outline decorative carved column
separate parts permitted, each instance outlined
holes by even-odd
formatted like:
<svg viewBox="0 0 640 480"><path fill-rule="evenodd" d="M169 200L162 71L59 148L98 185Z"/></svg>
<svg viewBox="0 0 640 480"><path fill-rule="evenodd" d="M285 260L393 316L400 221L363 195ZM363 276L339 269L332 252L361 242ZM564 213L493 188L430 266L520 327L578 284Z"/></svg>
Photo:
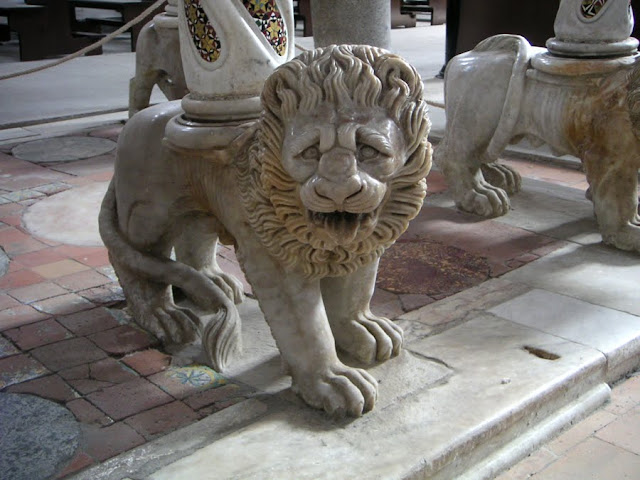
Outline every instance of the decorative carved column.
<svg viewBox="0 0 640 480"><path fill-rule="evenodd" d="M261 110L259 97L265 80L278 66L292 58L294 50L292 0L179 0L178 8L181 54L186 80L190 93L183 99L182 104L186 118L198 121L220 121L256 118Z"/></svg>
<svg viewBox="0 0 640 480"><path fill-rule="evenodd" d="M598 57L617 56L634 54L637 50L638 40L630 37L634 26L634 18L630 2L626 0L562 0L554 23L555 37L548 40L546 46L551 54L568 57Z"/></svg>

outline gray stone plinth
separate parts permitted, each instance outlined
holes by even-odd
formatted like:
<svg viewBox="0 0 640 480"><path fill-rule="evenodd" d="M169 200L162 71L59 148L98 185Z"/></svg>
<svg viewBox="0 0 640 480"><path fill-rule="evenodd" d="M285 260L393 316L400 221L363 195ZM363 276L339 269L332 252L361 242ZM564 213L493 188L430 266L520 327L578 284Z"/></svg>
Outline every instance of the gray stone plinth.
<svg viewBox="0 0 640 480"><path fill-rule="evenodd" d="M105 154L115 149L117 143L108 139L94 137L74 136L65 137L48 138L20 144L12 149L12 154L19 159L30 161L36 163L48 163L63 162L83 159Z"/></svg>
<svg viewBox="0 0 640 480"><path fill-rule="evenodd" d="M7 479L18 480L41 480L53 478L73 456L77 448L80 431L78 424L71 413L56 403L31 395L0 393L0 476Z"/></svg>
<svg viewBox="0 0 640 480"><path fill-rule="evenodd" d="M0 276L2 276L7 273L9 266L10 260L9 258L4 251L4 250L0 249Z"/></svg>
<svg viewBox="0 0 640 480"><path fill-rule="evenodd" d="M357 0L344 0L337 3L332 0L314 0L311 4L315 47L322 47L334 44L365 44L389 49L391 40L390 29L390 2L386 0L373 0L365 2Z"/></svg>

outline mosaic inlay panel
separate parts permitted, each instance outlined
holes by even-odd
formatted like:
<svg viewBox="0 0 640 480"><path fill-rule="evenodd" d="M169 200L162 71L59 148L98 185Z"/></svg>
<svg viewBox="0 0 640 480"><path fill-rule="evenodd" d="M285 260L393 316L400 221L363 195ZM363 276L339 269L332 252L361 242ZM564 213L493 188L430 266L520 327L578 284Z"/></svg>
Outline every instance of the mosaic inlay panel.
<svg viewBox="0 0 640 480"><path fill-rule="evenodd" d="M581 12L583 16L587 19L591 19L598 15L598 14L606 4L608 0L583 0L581 7Z"/></svg>
<svg viewBox="0 0 640 480"><path fill-rule="evenodd" d="M208 62L214 62L219 58L221 50L221 42L214 28L210 23L207 15L203 9L199 0L184 0L185 15L191 36L195 46L198 52L203 59Z"/></svg>
<svg viewBox="0 0 640 480"><path fill-rule="evenodd" d="M278 55L285 56L287 49L287 44L286 27L283 19L275 0L243 0L243 4L249 13L254 19L258 27Z"/></svg>

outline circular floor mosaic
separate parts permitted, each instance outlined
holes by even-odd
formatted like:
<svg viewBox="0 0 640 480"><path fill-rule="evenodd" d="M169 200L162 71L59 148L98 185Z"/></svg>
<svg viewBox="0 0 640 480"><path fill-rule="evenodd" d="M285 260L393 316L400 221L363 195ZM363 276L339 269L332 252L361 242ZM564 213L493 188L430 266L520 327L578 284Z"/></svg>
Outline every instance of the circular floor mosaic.
<svg viewBox="0 0 640 480"><path fill-rule="evenodd" d="M421 294L431 296L450 295L479 284L489 278L490 268L485 258L468 253L455 247L444 245L426 240L418 240L407 242L399 241L390 247L382 256L377 278L377 286L394 293L401 294Z"/></svg>
<svg viewBox="0 0 640 480"><path fill-rule="evenodd" d="M0 453L0 470L2 478L17 480L42 480L52 478L72 459L79 444L80 430L78 423L70 412L56 403L32 395L0 393Z"/></svg>
<svg viewBox="0 0 640 480"><path fill-rule="evenodd" d="M66 244L85 246L103 246L98 229L98 216L101 203L108 186L108 182L99 182L71 189L49 197L36 203L29 207L23 217L25 228L35 236Z"/></svg>
<svg viewBox="0 0 640 480"><path fill-rule="evenodd" d="M24 143L18 145L11 150L14 157L36 163L49 163L64 162L83 159L105 154L114 150L117 144L113 141L105 138L82 136L70 136L64 137L47 138Z"/></svg>

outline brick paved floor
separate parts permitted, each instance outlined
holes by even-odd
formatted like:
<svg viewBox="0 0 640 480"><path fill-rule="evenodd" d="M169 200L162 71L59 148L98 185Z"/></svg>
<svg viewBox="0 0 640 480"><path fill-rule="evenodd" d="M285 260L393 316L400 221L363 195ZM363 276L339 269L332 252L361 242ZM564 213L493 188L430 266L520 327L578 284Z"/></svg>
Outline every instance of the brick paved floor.
<svg viewBox="0 0 640 480"><path fill-rule="evenodd" d="M71 246L31 235L22 225L22 214L34 202L73 188L110 179L115 152L81 161L37 165L12 157L8 146L0 147L0 244L11 260L8 273L0 279L0 390L34 394L65 405L83 425L83 447L58 478L69 475L234 404L254 393L249 387L232 382L203 365L172 365L172 357L164 353L158 340L135 326L126 312L123 296L103 247ZM563 242L508 225L429 205L428 198L423 210L400 241L383 257L373 307L377 313L394 317L476 285L535 260L562 246ZM637 376L615 389L613 402L504 474L503 479L525 478L534 472L542 478L633 478L607 475L611 472L640 471L640 382ZM527 162L511 161L524 175L584 190L584 176L578 172ZM242 276L233 251L225 247L220 250L220 264L231 273ZM433 171L429 178L429 196L447 189L441 174ZM121 127L114 125L83 133L116 140ZM592 466L599 457L593 453L620 460L599 470ZM587 466L601 476L573 476L565 474Z"/></svg>

